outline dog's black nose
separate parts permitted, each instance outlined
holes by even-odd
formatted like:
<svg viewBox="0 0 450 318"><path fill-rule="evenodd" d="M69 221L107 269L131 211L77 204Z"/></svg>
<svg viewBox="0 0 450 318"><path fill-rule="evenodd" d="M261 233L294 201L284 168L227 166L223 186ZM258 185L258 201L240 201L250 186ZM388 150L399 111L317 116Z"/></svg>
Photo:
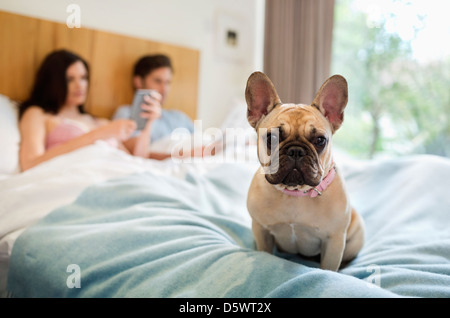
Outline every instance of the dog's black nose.
<svg viewBox="0 0 450 318"><path fill-rule="evenodd" d="M288 148L287 153L288 156L294 159L297 159L302 157L306 154L305 150L301 147L297 146L292 146Z"/></svg>

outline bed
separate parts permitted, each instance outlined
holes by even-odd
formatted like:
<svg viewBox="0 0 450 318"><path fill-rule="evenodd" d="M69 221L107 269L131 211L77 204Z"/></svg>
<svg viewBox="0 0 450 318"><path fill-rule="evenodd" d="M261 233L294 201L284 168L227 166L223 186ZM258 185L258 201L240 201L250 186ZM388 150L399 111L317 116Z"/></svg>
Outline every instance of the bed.
<svg viewBox="0 0 450 318"><path fill-rule="evenodd" d="M114 71L122 74L136 56L120 49L108 56L110 43L124 43L136 47L136 54L151 48L165 48L175 56L178 90L197 93L199 53L186 49L85 29L75 31L54 23L0 12L0 23L7 24L13 37L1 34L0 62L15 66L16 72L2 72L13 76L1 76L0 85L0 218L0 296L5 297L110 298L119 297L188 298L409 297L450 297L450 198L448 194L450 175L450 159L432 156L418 156L370 161L353 160L336 150L335 161L346 179L346 185L352 202L366 222L366 242L358 257L338 272L320 270L318 263L300 256L277 252L273 255L256 251L246 204L247 191L252 177L258 166L253 133L245 119L246 106L241 95L232 105L220 129L235 128L243 138L226 138L224 150L211 157L180 163L170 159L158 161L134 157L100 142L48 161L23 173L19 173L18 156L20 137L17 127L17 114L13 100L23 99L22 92L9 79L25 84L30 71L22 66L42 60L44 52L65 44L95 43L95 47L84 48L89 60L103 60L121 69ZM88 109L97 115L108 117L120 103L130 98L132 92L122 93L116 90L114 97L98 94ZM7 42L10 38L22 38L23 32L41 32L30 38L44 38L49 31L55 41L43 41L21 55L19 44ZM179 141L167 137L152 146L155 151L170 151ZM186 112L195 120L196 95L180 97L191 101ZM106 87L96 86L95 91L104 91ZM182 143L193 141L189 135Z"/></svg>
<svg viewBox="0 0 450 318"><path fill-rule="evenodd" d="M172 160L157 161L133 157L100 142L46 162L24 173L3 171L0 187L0 284L3 297L97 297L230 298L359 297L450 297L450 200L447 183L450 178L450 160L429 155L370 161L356 161L336 153L336 162L344 175L351 200L366 221L366 243L357 258L338 272L325 271L318 268L319 264L298 256L278 252L273 255L256 251L246 204L247 189L257 165L254 144L248 142L232 147L228 142L223 154L210 159L175 164ZM232 112L235 117L246 116L242 103ZM226 151L245 154L239 157L227 155ZM9 99L2 97L3 107ZM9 116L15 115L9 107Z"/></svg>

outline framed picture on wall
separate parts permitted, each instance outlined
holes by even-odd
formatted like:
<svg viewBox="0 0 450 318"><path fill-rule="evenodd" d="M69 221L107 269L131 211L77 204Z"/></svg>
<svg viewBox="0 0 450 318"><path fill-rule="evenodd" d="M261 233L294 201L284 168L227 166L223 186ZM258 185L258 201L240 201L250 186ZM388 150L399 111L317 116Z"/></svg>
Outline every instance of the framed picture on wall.
<svg viewBox="0 0 450 318"><path fill-rule="evenodd" d="M216 47L218 56L225 59L236 62L242 61L244 56L245 33L245 21L237 15L222 11L218 11L216 18Z"/></svg>

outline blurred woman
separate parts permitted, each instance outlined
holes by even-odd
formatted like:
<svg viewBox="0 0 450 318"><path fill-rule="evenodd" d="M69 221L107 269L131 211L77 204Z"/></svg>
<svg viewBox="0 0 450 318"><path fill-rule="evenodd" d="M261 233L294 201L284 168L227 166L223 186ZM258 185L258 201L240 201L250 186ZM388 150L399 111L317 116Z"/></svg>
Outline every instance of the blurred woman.
<svg viewBox="0 0 450 318"><path fill-rule="evenodd" d="M88 92L89 84L89 66L85 60L73 53L65 50L60 50L49 54L43 62L38 71L30 97L19 106L19 126L21 134L20 157L20 163L22 171L26 170L55 157L94 143L99 140L104 140L111 145L136 156L149 157L150 132L153 121L161 116L160 96L154 96L147 98L142 106L143 111L140 116L148 119L145 129L146 133L142 133L133 138L130 137L136 128L135 122L127 119L121 119L112 121L94 117L85 112L84 107Z"/></svg>

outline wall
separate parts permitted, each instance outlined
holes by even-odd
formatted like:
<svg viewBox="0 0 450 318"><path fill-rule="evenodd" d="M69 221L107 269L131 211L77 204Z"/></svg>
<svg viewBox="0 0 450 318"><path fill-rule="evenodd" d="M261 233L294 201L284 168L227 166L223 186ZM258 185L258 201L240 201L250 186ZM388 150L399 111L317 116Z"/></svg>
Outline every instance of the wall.
<svg viewBox="0 0 450 318"><path fill-rule="evenodd" d="M233 99L237 97L243 98L246 81L251 72L262 69L263 62L264 14L264 0L127 0L40 0L36 1L22 0L0 0L0 10L61 22L65 23L70 13L66 12L67 6L72 3L79 4L81 11L81 26L180 45L200 50L200 75L198 117L203 120L203 127L219 126L225 117ZM225 56L217 49L217 21L223 14L238 20L242 36L242 54L236 59Z"/></svg>

